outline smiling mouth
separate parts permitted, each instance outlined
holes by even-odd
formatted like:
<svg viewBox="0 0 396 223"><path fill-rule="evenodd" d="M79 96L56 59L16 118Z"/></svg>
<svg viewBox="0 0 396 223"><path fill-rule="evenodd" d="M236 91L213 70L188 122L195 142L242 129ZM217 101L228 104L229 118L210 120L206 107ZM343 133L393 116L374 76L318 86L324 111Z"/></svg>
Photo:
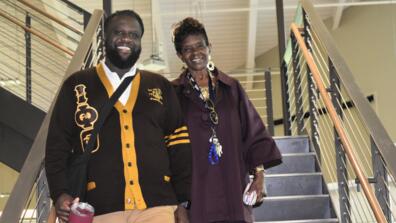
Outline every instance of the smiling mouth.
<svg viewBox="0 0 396 223"><path fill-rule="evenodd" d="M118 46L117 48L120 53L130 53L131 51L132 50L128 47L124 46Z"/></svg>
<svg viewBox="0 0 396 223"><path fill-rule="evenodd" d="M201 63L203 60L204 59L196 58L192 60L194 63Z"/></svg>

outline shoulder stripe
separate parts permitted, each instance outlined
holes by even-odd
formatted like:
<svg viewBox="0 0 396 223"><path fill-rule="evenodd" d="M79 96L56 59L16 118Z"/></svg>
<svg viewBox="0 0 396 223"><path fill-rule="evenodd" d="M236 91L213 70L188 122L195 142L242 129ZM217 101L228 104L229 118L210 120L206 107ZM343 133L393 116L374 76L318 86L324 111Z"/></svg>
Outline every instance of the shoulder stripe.
<svg viewBox="0 0 396 223"><path fill-rule="evenodd" d="M167 140L170 140L182 137L189 137L189 136L188 132L182 132L184 133L180 133L176 135L171 135L163 137Z"/></svg>
<svg viewBox="0 0 396 223"><path fill-rule="evenodd" d="M179 128L174 131L174 133L177 133L183 131L187 131L187 129L188 131L187 126L183 126Z"/></svg>
<svg viewBox="0 0 396 223"><path fill-rule="evenodd" d="M176 140L171 142L167 144L167 147L173 146L179 144L189 144L190 142L190 140L188 139L182 139L180 140Z"/></svg>

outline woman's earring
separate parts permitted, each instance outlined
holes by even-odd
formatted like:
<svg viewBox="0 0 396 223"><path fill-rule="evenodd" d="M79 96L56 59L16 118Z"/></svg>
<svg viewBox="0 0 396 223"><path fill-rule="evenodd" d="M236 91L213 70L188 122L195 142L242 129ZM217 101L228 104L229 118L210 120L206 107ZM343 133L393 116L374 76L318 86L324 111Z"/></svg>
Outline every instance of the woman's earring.
<svg viewBox="0 0 396 223"><path fill-rule="evenodd" d="M207 69L210 71L214 71L215 67L215 65L213 61L211 59L211 55L209 55L208 58Z"/></svg>
<svg viewBox="0 0 396 223"><path fill-rule="evenodd" d="M185 62L182 62L182 65L181 70L183 71L187 69L187 66Z"/></svg>

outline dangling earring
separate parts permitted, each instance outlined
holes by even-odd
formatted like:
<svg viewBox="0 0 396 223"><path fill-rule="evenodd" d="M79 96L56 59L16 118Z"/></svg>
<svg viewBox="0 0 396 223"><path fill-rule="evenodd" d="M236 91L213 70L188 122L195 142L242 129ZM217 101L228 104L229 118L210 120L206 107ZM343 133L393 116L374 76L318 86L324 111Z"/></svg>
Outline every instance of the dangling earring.
<svg viewBox="0 0 396 223"><path fill-rule="evenodd" d="M207 69L210 71L214 71L215 67L215 65L213 61L211 59L211 55L209 55L208 58Z"/></svg>
<svg viewBox="0 0 396 223"><path fill-rule="evenodd" d="M182 65L181 70L183 71L187 70L187 66L185 62L183 61L182 60Z"/></svg>

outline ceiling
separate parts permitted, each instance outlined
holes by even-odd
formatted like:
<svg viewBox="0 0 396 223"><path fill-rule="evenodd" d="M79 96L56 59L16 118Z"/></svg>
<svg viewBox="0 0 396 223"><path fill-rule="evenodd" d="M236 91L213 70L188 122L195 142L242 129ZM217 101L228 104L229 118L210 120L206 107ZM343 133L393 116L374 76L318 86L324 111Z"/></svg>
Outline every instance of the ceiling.
<svg viewBox="0 0 396 223"><path fill-rule="evenodd" d="M212 58L216 65L221 69L228 72L243 68L255 68L254 58L277 46L277 29L275 0L113 0L112 10L133 9L141 15L145 26L145 32L142 43L143 50L140 58L140 62L150 57L150 55L159 51L167 66L163 73L178 74L182 65L175 53L171 37L172 25L188 16L198 18L205 25L212 47ZM324 18L334 17L334 28L338 26L342 14L343 4L350 2L355 3L360 1L354 0L312 0L320 16ZM284 0L284 18L286 31L294 18L298 0ZM76 4L90 12L97 8L102 8L102 1L71 0ZM154 28L160 47L153 47L153 32Z"/></svg>

